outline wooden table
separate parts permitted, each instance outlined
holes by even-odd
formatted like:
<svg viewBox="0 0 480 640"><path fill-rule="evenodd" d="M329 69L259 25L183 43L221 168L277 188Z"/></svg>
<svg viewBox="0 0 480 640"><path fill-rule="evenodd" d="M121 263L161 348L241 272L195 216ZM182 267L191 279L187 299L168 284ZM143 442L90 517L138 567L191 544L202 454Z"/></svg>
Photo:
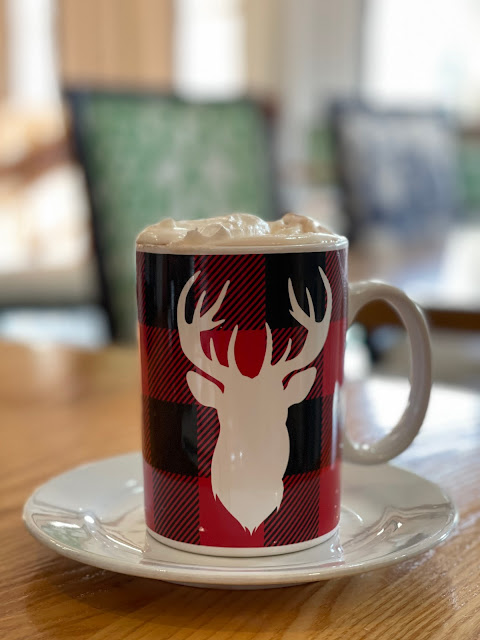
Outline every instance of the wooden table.
<svg viewBox="0 0 480 640"><path fill-rule="evenodd" d="M439 548L402 564L350 577L296 587L259 591L230 591L202 590L116 574L62 558L35 541L24 529L21 519L22 505L34 487L56 474L83 462L136 449L140 447L140 410L137 353L114 348L98 352L82 352L46 346L27 347L0 344L0 423L2 442L0 453L1 560L0 585L0 636L2 640L67 639L154 639L197 640L214 637L218 640L284 639L405 640L421 639L478 640L480 629L480 396L446 387L434 389L427 422L413 446L397 462L439 483L452 495L460 510L460 523L455 533ZM349 425L358 428L367 422L381 430L399 414L407 391L403 382L375 380L365 384L349 385Z"/></svg>

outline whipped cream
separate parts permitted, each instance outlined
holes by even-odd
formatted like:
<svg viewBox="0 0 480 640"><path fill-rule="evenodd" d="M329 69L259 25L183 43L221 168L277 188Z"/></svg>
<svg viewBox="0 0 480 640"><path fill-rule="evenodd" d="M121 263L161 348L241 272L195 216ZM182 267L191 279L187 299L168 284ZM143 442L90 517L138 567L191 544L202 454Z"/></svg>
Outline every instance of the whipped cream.
<svg viewBox="0 0 480 640"><path fill-rule="evenodd" d="M140 233L137 239L137 249L162 253L166 252L181 253L219 253L225 250L244 252L248 249L255 251L263 250L271 252L295 250L323 250L343 247L347 245L347 239L335 234L312 218L291 213L286 214L279 220L268 222L252 214L235 213L227 215L203 219L179 221L168 218L148 227Z"/></svg>

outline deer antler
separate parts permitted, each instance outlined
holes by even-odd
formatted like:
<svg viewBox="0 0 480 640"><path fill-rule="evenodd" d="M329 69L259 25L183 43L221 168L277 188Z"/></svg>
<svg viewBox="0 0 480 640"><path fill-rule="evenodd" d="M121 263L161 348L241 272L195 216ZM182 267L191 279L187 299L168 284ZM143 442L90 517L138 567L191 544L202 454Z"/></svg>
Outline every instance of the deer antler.
<svg viewBox="0 0 480 640"><path fill-rule="evenodd" d="M287 361L293 341L289 339L287 346L281 358L275 365L271 365L273 349L271 329L266 323L266 332L267 336L265 357L262 366L262 371L271 366L281 372L282 379L289 373L303 368L312 362L322 349L325 343L329 329L332 306L332 297L330 284L323 270L318 267L326 291L327 301L324 317L320 322L316 321L314 307L310 292L306 288L306 293L309 310L308 314L301 308L295 296L291 280L288 280L288 290L291 307L290 314L308 331L301 353Z"/></svg>
<svg viewBox="0 0 480 640"><path fill-rule="evenodd" d="M212 338L210 342L211 359L207 358L201 345L200 334L204 331L210 330L222 324L225 319L214 321L213 319L223 303L230 281L226 281L217 299L208 311L201 315L202 306L207 292L203 291L194 311L192 322L188 323L185 316L186 299L191 288L201 272L197 271L187 282L183 288L178 301L177 321L181 346L184 353L191 362L205 373L209 374L220 382L227 376L238 370L235 360L234 350L238 328L238 324L234 329L228 347L227 366L221 364L218 359Z"/></svg>
<svg viewBox="0 0 480 640"><path fill-rule="evenodd" d="M186 299L191 288L200 274L199 270L187 281L179 297L177 319L181 346L188 359L202 371L222 382L228 377L240 373L235 360L235 344L238 331L238 324L234 329L228 345L227 365L223 365L219 362L212 338L210 342L211 359L207 358L201 345L200 335L202 331L210 330L222 324L224 320L213 321L213 318L219 310L225 297L230 281L226 281L217 299L210 309L202 315L201 312L206 293L202 292L194 311L192 322L188 323L185 317ZM301 308L295 296L291 280L288 281L289 298L291 306L290 313L308 332L301 352L293 358L288 359L292 345L291 338L282 356L276 364L272 366L273 347L272 332L267 322L266 326L266 346L264 359L259 375L272 368L279 372L283 378L289 373L303 368L310 364L321 351L325 343L329 329L332 306L332 297L330 285L323 270L318 267L325 288L327 299L324 317L320 322L316 321L314 307L310 292L307 288L306 293L309 310L308 314Z"/></svg>

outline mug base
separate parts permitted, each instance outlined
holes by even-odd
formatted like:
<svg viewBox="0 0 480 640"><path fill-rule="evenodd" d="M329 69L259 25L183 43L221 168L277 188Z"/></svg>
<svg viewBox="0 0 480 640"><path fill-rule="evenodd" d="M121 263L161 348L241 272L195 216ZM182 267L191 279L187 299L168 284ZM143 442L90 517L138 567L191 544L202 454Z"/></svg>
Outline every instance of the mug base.
<svg viewBox="0 0 480 640"><path fill-rule="evenodd" d="M222 547L201 545L185 543L169 539L160 535L147 527L148 533L156 540L168 546L179 550L202 555L212 556L235 557L255 557L277 555L291 553L307 549L322 543L333 537L338 530L338 525L333 530L319 537L299 543L270 547Z"/></svg>

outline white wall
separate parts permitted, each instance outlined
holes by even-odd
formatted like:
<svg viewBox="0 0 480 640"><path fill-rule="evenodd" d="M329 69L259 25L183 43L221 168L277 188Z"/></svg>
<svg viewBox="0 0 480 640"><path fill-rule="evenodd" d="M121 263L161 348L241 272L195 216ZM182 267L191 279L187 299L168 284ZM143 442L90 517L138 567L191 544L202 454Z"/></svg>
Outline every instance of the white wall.
<svg viewBox="0 0 480 640"><path fill-rule="evenodd" d="M362 0L280 0L283 8L281 32L281 129L280 152L283 166L295 165L303 162L308 144L308 136L312 126L324 115L332 97L354 93L358 87L358 72L361 32Z"/></svg>
<svg viewBox="0 0 480 640"><path fill-rule="evenodd" d="M249 93L262 98L276 100L280 89L280 54L283 44L280 37L280 22L282 7L282 0L242 0L242 6L245 18L246 56L247 70L247 89Z"/></svg>

